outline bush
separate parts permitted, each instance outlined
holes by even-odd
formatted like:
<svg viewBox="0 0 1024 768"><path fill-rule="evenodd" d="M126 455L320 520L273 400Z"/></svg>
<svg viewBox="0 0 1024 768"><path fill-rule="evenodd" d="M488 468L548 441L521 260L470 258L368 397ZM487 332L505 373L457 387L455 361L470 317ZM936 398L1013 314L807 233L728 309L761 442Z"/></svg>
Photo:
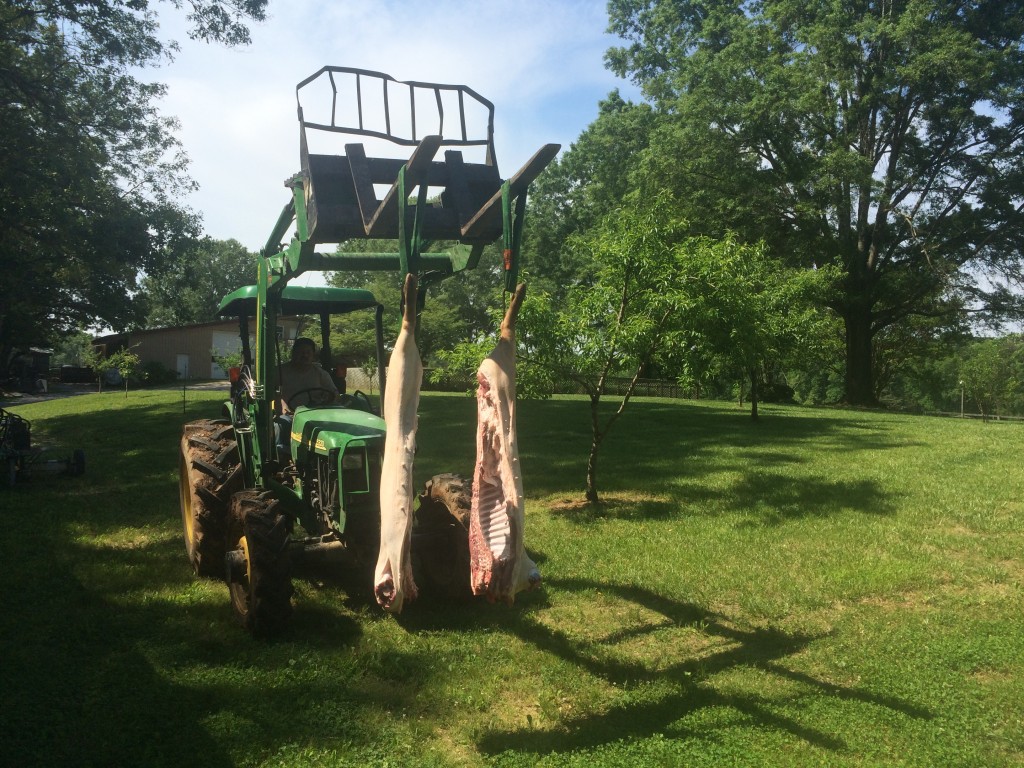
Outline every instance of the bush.
<svg viewBox="0 0 1024 768"><path fill-rule="evenodd" d="M468 393L475 392L476 386L476 380L475 376L462 370L457 370L450 368L425 368L423 382L423 389L431 391L446 392L459 392Z"/></svg>
<svg viewBox="0 0 1024 768"><path fill-rule="evenodd" d="M96 380L96 375L94 371L91 367L85 366L61 365L59 369L59 380L64 383L94 383Z"/></svg>
<svg viewBox="0 0 1024 768"><path fill-rule="evenodd" d="M140 375L141 383L145 386L159 386L173 383L177 380L178 376L177 372L168 368L158 361L148 361L142 364L140 371Z"/></svg>
<svg viewBox="0 0 1024 768"><path fill-rule="evenodd" d="M791 404L795 403L795 392L794 388L784 383L779 382L763 383L759 396L762 402L769 403L784 403Z"/></svg>

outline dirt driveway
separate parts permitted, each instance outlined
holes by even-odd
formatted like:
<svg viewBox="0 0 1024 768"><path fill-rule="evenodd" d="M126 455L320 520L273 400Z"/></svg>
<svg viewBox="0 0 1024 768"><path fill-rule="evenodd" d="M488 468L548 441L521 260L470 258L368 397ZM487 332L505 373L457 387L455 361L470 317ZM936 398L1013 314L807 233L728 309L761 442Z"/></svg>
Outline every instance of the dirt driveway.
<svg viewBox="0 0 1024 768"><path fill-rule="evenodd" d="M67 397L82 394L92 393L96 391L96 384L79 384L49 383L47 393L9 391L0 389L0 407L8 408L20 405Z"/></svg>

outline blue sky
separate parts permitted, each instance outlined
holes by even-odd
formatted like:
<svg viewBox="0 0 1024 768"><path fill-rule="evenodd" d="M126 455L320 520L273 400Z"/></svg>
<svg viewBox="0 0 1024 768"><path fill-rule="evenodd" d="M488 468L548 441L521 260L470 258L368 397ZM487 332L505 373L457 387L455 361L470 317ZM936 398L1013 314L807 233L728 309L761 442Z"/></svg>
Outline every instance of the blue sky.
<svg viewBox="0 0 1024 768"><path fill-rule="evenodd" d="M191 175L201 187L187 202L203 215L207 234L220 239L235 238L254 251L263 245L288 197L282 182L298 170L298 134L295 105L295 84L327 64L383 71L397 79L468 85L495 104L496 153L501 173L507 178L544 143L561 143L565 150L596 116L598 101L616 87L635 97L636 89L604 69L603 53L617 41L607 33L606 5L598 0L444 0L428 3L401 0L271 0L267 22L254 26L251 46L231 49L189 41L182 32L182 21L171 12L161 16L165 33L183 42L174 62L150 74L170 88L161 110L180 119L179 137L192 161Z"/></svg>

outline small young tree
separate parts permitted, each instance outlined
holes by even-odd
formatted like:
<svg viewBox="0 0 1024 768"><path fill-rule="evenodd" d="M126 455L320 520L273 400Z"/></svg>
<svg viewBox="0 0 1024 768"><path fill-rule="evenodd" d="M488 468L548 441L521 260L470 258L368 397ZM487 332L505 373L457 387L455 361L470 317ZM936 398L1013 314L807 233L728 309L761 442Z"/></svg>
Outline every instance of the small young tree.
<svg viewBox="0 0 1024 768"><path fill-rule="evenodd" d="M598 453L609 433L626 408L646 367L653 363L676 331L690 299L683 281L675 246L682 237L684 223L673 217L668 198L659 198L648 208L621 209L604 218L596 227L570 241L587 266L584 281L568 288L558 305L545 293L527 298L520 319L523 360L546 371L554 381L574 383L590 400L591 443L586 469L586 500L598 504ZM602 418L601 403L611 376L624 376L628 382L613 413Z"/></svg>
<svg viewBox="0 0 1024 768"><path fill-rule="evenodd" d="M241 350L237 350L230 352L225 352L215 349L211 349L211 358L213 362L221 368L224 372L228 372L231 368L241 366L242 362L242 355Z"/></svg>
<svg viewBox="0 0 1024 768"><path fill-rule="evenodd" d="M107 371L116 370L124 383L126 398L128 390L128 379L138 368L141 361L139 356L129 348L118 351L105 358L101 359L97 356L92 363L93 369L97 372L98 389L101 393L104 375Z"/></svg>
<svg viewBox="0 0 1024 768"><path fill-rule="evenodd" d="M581 280L560 290L560 299L542 290L529 292L519 316L517 390L522 397L547 397L559 386L571 383L590 398L591 442L586 475L586 499L598 504L597 466L600 449L613 425L623 413L645 367L654 360L679 316L681 296L673 247L682 234L683 223L672 217L667 198L657 200L647 209L617 210L584 235L570 241L584 267ZM472 371L493 344L493 339L482 339L439 355L448 370ZM629 381L613 413L602 420L601 403L611 376L625 376ZM438 381L446 372L438 371L433 376Z"/></svg>
<svg viewBox="0 0 1024 768"><path fill-rule="evenodd" d="M830 332L827 315L815 306L837 275L831 268L808 271L787 268L767 254L763 247L740 244L732 235L719 240L691 239L678 246L677 257L681 262L679 270L687 287L688 307L675 353L680 356L680 368L694 379L731 372L749 384L751 418L757 419L761 388L768 369L798 355L805 358L825 345Z"/></svg>
<svg viewBox="0 0 1024 768"><path fill-rule="evenodd" d="M968 397L973 400L984 418L1013 411L1014 401L1019 401L1024 393L1024 335L1018 334L996 339L981 339L969 347L960 366L960 379Z"/></svg>
<svg viewBox="0 0 1024 768"><path fill-rule="evenodd" d="M673 214L674 203L666 194L649 204L615 211L585 233L569 240L583 268L579 282L561 288L559 299L543 291L530 292L520 314L518 330L520 349L517 389L521 396L544 396L569 382L590 400L591 442L586 469L586 499L598 504L598 461L602 445L632 398L640 378L650 366L680 368L697 353L735 365L755 378L758 363L801 341L795 317L811 316L812 310L796 300L813 278L793 276L766 258L761 247L747 246L730 237L720 241L685 236L686 224ZM450 367L465 370L477 365L484 352L479 345L464 345L442 359ZM607 415L602 406L611 377L623 377L627 381L613 411Z"/></svg>

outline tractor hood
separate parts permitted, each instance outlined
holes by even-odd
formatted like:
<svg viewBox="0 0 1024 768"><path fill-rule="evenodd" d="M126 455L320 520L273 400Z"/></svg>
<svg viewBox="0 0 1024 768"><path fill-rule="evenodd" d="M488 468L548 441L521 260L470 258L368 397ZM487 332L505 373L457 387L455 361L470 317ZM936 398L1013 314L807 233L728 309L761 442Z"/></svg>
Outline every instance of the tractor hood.
<svg viewBox="0 0 1024 768"><path fill-rule="evenodd" d="M338 406L312 407L301 406L296 410L293 419L291 438L295 458L300 464L309 450L325 455L334 448L343 450L351 443L366 445L383 440L386 430L385 421L376 415L360 410Z"/></svg>

